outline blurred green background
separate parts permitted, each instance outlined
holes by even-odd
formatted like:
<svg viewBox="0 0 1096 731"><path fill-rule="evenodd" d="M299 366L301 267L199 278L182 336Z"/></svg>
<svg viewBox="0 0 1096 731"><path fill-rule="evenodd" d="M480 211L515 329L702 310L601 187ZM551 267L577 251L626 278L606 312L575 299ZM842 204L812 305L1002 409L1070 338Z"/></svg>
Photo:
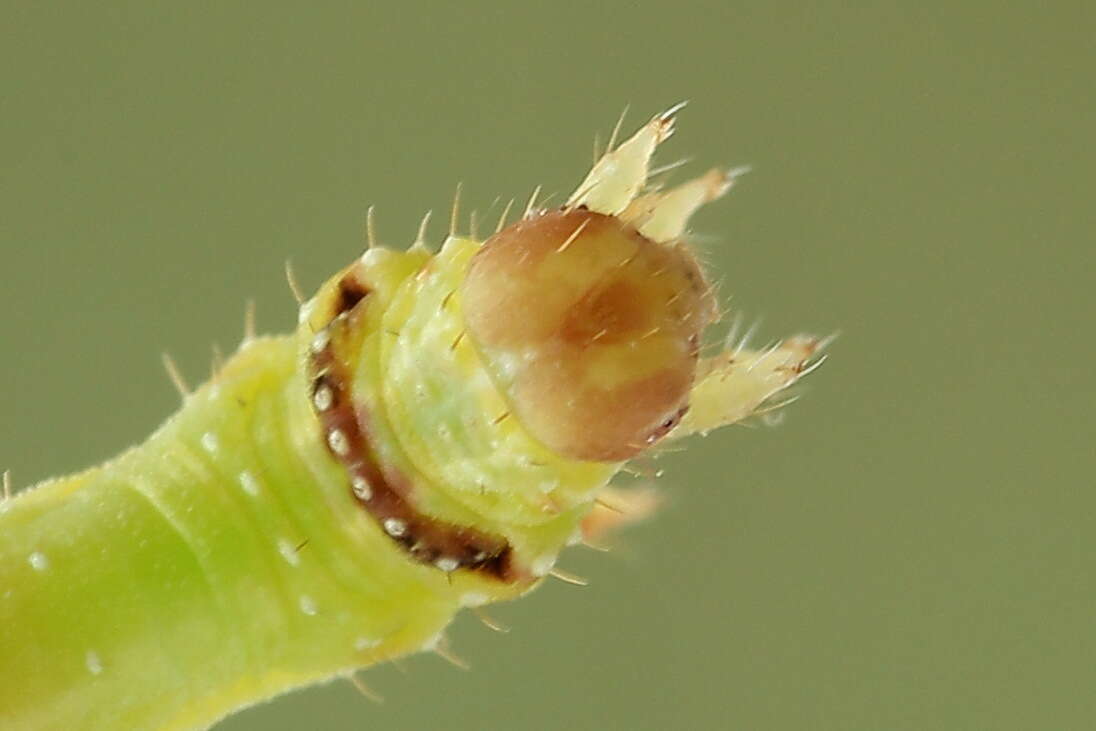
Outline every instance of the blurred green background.
<svg viewBox="0 0 1096 731"><path fill-rule="evenodd" d="M290 329L295 313L281 269L289 257L308 288L360 251L364 207L376 204L381 239L402 247L427 208L446 212L456 182L464 180L467 206L485 209L496 196L525 198L536 184L564 196L587 170L594 132L606 133L629 102L628 130L681 98L691 100L660 160L691 156L697 173L711 164L753 164L756 172L695 222L706 254L735 310L763 318L762 339L802 330L844 334L779 428L727 429L660 460L672 506L611 555L568 552L563 567L592 578L586 590L555 583L492 613L514 629L503 637L462 616L454 631L454 647L475 666L467 675L430 656L365 675L388 702L371 706L345 682L298 693L234 717L218 729L1082 729L1096 727L1096 504L1093 437L1093 153L1096 14L1089 3L766 4L760 3L386 3L8 3L0 39L0 243L3 261L0 462L23 484L99 461L150 432L177 404L158 357L169 349L194 382L207 372L211 342L230 348L240 337L244 298L256 297L263 331Z"/></svg>

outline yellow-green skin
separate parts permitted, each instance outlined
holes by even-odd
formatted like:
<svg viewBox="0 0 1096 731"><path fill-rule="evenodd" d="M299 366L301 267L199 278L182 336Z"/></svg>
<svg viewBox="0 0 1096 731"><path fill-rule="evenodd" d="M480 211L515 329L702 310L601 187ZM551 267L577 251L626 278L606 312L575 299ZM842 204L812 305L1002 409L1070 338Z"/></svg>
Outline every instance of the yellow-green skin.
<svg viewBox="0 0 1096 731"><path fill-rule="evenodd" d="M440 254L373 249L351 266L372 286L354 374L355 401L364 400L377 421L380 457L413 477L415 507L429 515L506 537L530 578L508 583L462 570L449 574L409 558L352 496L345 471L330 455L309 401L304 362L334 278L304 309L296 335L250 340L148 440L101 466L36 486L0 507L0 725L1 729L202 729L230 712L273 695L410 652L430 648L460 608L512 597L530 590L577 529L597 489L606 483L618 465L576 462L555 456L528 436L514 418L495 422L506 406L467 338L453 345L462 328L458 288L478 242L451 237Z"/></svg>

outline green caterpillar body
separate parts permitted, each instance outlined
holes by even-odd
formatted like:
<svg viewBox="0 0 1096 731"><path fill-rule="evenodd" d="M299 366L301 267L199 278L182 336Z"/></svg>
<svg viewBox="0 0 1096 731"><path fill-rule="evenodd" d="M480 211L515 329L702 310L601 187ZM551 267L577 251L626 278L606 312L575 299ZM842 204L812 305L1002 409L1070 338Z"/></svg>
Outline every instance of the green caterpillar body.
<svg viewBox="0 0 1096 731"><path fill-rule="evenodd" d="M664 193L641 193L653 149L673 131L670 113L659 116L600 161L566 206L557 211L533 211L484 242L452 235L435 255L418 244L405 252L372 247L304 302L294 335L251 338L147 441L99 467L38 485L0 504L0 729L190 729L207 727L231 711L277 694L409 653L438 648L445 628L460 609L521 596L552 572L559 551L622 520L595 505L625 461L661 442L745 418L805 373L820 341L796 337L760 353L737 346L711 358L700 357L700 335L714 316L710 288L681 236L690 213L730 188L732 174L708 175ZM618 505L642 507L621 493Z"/></svg>
<svg viewBox="0 0 1096 731"><path fill-rule="evenodd" d="M297 335L247 342L214 380L187 398L184 408L145 443L101 467L30 490L6 506L0 545L0 616L3 667L19 675L0 683L0 728L192 728L206 725L244 703L432 645L459 608L509 597L528 589L536 579L531 568L513 582L414 561L369 513L360 509L345 472L334 458L309 397L307 363L316 339L307 316ZM529 480L505 462L522 456L521 449L493 449L457 424L467 405L422 410L401 402L402 394L417 394L438 377L429 366L462 369L460 349L449 349L459 316L437 316L439 285L458 281L476 242L452 238L439 257L375 249L367 275L371 291L362 316L370 320L356 363L372 393L361 394L371 409L384 465L408 474L425 464L437 475L452 469L455 478L419 492L423 512L445 515L467 526L509 527L523 564L555 554L574 533L586 508L544 512L543 505L506 497L516 491L502 474ZM603 485L613 470L603 465L569 465L519 434L520 427L501 422L498 440L524 442L540 476L574 492ZM437 466L414 456L430 450L413 436L452 423L451 439L437 453L463 456ZM452 396L456 399L502 402L485 380L482 391ZM344 277L338 277L312 303L315 312ZM406 345L430 356L400 362ZM502 486L492 493L466 488L480 484ZM390 416L382 415L381 392L387 392ZM430 262L430 277L412 277Z"/></svg>

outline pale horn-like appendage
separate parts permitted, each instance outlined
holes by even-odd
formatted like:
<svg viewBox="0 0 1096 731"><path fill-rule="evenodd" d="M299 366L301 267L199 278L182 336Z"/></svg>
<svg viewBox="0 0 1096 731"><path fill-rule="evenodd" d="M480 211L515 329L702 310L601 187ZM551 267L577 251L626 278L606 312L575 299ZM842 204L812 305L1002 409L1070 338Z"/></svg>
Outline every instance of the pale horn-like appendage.
<svg viewBox="0 0 1096 731"><path fill-rule="evenodd" d="M584 207L594 212L617 216L635 199L647 180L650 161L656 146L670 137L674 130L674 115L685 105L681 103L656 116L635 134L614 150L607 151L593 167L588 175L568 200L564 208Z"/></svg>
<svg viewBox="0 0 1096 731"><path fill-rule="evenodd" d="M656 116L629 139L602 155L567 202L565 209L582 208L613 216L630 225L649 240L674 247L683 247L689 220L701 206L722 197L749 168L715 169L673 188L642 193L647 183L651 158L657 146L673 134L674 115L683 105L678 105ZM822 362L816 355L829 341L799 334L763 351L744 350L743 343L729 343L722 353L699 360L684 419L668 436L674 438L700 433L780 408L793 399L780 400L777 395L791 386Z"/></svg>
<svg viewBox="0 0 1096 731"><path fill-rule="evenodd" d="M679 239L685 234L689 219L703 205L722 197L732 186L737 176L745 172L747 168L737 168L729 170L713 169L701 176L666 191L658 191L639 196L620 214L620 218L636 226L640 232L650 239L659 242L671 242Z"/></svg>
<svg viewBox="0 0 1096 731"><path fill-rule="evenodd" d="M815 357L832 339L798 334L764 350L757 351L734 348L701 360L690 396L690 409L676 429L668 437L672 439L696 433L705 434L709 431L789 403L792 399L779 402L773 397L792 386L822 363L825 357Z"/></svg>

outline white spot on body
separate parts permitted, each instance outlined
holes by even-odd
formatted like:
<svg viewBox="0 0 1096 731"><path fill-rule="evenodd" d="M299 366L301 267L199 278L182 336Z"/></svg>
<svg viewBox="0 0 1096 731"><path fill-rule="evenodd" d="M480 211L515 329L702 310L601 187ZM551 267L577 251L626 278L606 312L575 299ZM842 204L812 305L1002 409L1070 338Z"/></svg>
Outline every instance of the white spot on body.
<svg viewBox="0 0 1096 731"><path fill-rule="evenodd" d="M302 594L299 599L299 608L302 613L309 616L315 616L318 610L315 601L310 596Z"/></svg>
<svg viewBox="0 0 1096 731"><path fill-rule="evenodd" d="M319 411L325 411L333 405L334 398L332 390L327 385L321 385L316 391L313 397L313 401L315 408Z"/></svg>
<svg viewBox="0 0 1096 731"><path fill-rule="evenodd" d="M442 641L443 637L443 633L438 633L430 638L423 644L422 649L424 651L432 651L436 650Z"/></svg>
<svg viewBox="0 0 1096 731"><path fill-rule="evenodd" d="M298 317L298 322L303 323L310 319L314 309L314 300L310 300L299 308Z"/></svg>
<svg viewBox="0 0 1096 731"><path fill-rule="evenodd" d="M397 537L403 536L406 532L407 526L404 521L394 518L389 518L384 520L383 525L385 530L390 536Z"/></svg>
<svg viewBox="0 0 1096 731"><path fill-rule="evenodd" d="M435 562L435 566L442 571L448 573L454 571L459 568L459 562L457 559L450 557L440 557Z"/></svg>
<svg viewBox="0 0 1096 731"><path fill-rule="evenodd" d="M507 382L511 382L516 376L524 364L522 357L508 353L500 353L495 358L495 366L499 369L500 375ZM528 361L528 358L523 359Z"/></svg>
<svg viewBox="0 0 1096 731"><path fill-rule="evenodd" d="M547 575L554 566L556 561L557 556L550 554L546 554L535 559L530 566L531 573L535 576L541 577Z"/></svg>
<svg viewBox="0 0 1096 731"><path fill-rule="evenodd" d="M489 602L489 598L486 594L471 592L473 593L467 593L461 596L460 599L461 605L467 607L476 607L485 605Z"/></svg>
<svg viewBox="0 0 1096 731"><path fill-rule="evenodd" d="M313 354L317 354L326 349L330 341L330 335L326 329L318 332L313 338L310 347Z"/></svg>
<svg viewBox="0 0 1096 731"><path fill-rule="evenodd" d="M381 247L373 247L368 249L360 256L360 261L364 264L375 266L378 266L382 261L387 251Z"/></svg>
<svg viewBox="0 0 1096 731"><path fill-rule="evenodd" d="M239 474L239 481L244 492L252 496L257 496L260 491L260 484L253 474L245 470Z"/></svg>
<svg viewBox="0 0 1096 731"><path fill-rule="evenodd" d="M328 436L328 443L334 453L340 456L345 456L349 451L350 446L347 438L343 432L337 429L333 429Z"/></svg>
<svg viewBox="0 0 1096 731"><path fill-rule="evenodd" d="M366 501L370 500L372 497L372 490L367 480L360 476L355 476L352 480L352 489L355 495L360 499Z"/></svg>
<svg viewBox="0 0 1096 731"><path fill-rule="evenodd" d="M44 571L48 569L50 564L47 556L40 552L35 551L28 556L28 561L32 568L37 571Z"/></svg>
<svg viewBox="0 0 1096 731"><path fill-rule="evenodd" d="M211 432L205 432L201 438L201 445L208 453L213 454L217 452L219 448L219 441L216 435Z"/></svg>
<svg viewBox="0 0 1096 731"><path fill-rule="evenodd" d="M381 640L367 637L357 637L354 643L354 649L360 652L371 649L381 644Z"/></svg>
<svg viewBox="0 0 1096 731"><path fill-rule="evenodd" d="M85 664L88 670L91 674L96 676L102 673L103 667L101 659L95 651L90 650L86 653L85 660Z"/></svg>
<svg viewBox="0 0 1096 731"><path fill-rule="evenodd" d="M278 540L278 550L287 563L294 567L300 565L300 557L295 545L283 538Z"/></svg>

